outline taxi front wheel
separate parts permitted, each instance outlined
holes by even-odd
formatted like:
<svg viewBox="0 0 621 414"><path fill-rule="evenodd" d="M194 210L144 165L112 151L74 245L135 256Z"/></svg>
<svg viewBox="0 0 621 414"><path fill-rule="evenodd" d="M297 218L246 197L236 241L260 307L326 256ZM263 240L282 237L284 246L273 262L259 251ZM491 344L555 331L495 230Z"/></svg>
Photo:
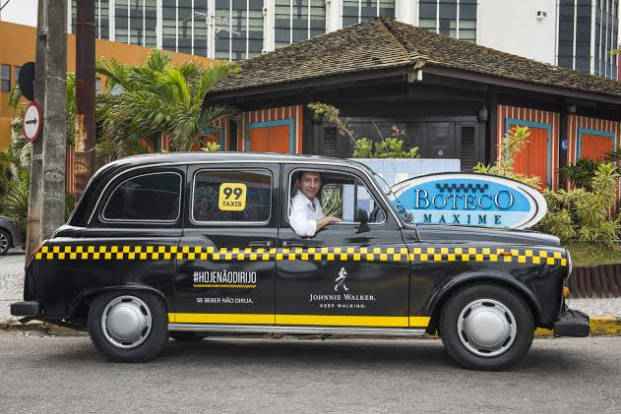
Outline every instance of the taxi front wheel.
<svg viewBox="0 0 621 414"><path fill-rule="evenodd" d="M484 285L469 286L459 291L448 300L443 307L439 325L441 337L447 352L456 362L467 369L496 370L508 368L518 363L525 357L533 341L534 329L534 318L528 305L521 297L512 291L502 287L488 284Z"/></svg>
<svg viewBox="0 0 621 414"><path fill-rule="evenodd" d="M88 318L88 328L91 339L97 349L110 360L118 362L145 362L153 359L159 354L168 340L167 317L165 306L161 299L152 294L144 292L112 292L97 296L90 306Z"/></svg>

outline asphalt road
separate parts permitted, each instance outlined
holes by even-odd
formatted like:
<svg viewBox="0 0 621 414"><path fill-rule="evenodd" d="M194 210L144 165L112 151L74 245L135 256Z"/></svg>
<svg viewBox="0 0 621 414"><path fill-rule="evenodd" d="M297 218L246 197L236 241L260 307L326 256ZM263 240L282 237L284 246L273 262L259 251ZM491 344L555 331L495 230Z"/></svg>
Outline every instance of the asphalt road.
<svg viewBox="0 0 621 414"><path fill-rule="evenodd" d="M170 343L161 357L154 362L139 365L107 363L97 354L87 337L41 337L31 333L0 332L0 412L5 413L229 413L457 413L465 412L490 413L513 412L558 413L621 413L621 338L553 339L537 340L525 362L515 371L496 373L466 371L453 365L445 355L439 340L366 341L362 340L302 340L291 338L278 340L217 338L194 344Z"/></svg>

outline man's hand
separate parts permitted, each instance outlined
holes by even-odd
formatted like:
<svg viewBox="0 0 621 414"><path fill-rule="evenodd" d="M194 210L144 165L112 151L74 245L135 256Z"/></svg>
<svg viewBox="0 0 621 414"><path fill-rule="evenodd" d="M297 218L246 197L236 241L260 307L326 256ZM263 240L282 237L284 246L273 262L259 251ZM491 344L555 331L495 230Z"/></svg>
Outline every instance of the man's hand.
<svg viewBox="0 0 621 414"><path fill-rule="evenodd" d="M339 223L342 221L340 218L333 216L326 216L318 221L317 224L317 231L327 226L327 225Z"/></svg>

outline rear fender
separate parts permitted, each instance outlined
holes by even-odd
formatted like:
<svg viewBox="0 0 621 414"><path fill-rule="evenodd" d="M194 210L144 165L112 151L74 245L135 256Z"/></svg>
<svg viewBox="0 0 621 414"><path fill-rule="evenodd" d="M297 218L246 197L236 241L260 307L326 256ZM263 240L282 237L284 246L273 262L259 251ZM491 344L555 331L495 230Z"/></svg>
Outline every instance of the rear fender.
<svg viewBox="0 0 621 414"><path fill-rule="evenodd" d="M82 317L80 310L82 308L93 300L98 295L110 292L123 292L129 293L138 291L151 293L160 298L168 310L169 306L169 302L165 295L161 291L150 286L137 284L129 284L125 285L107 286L102 288L83 291L72 303L69 310L69 319L71 320Z"/></svg>

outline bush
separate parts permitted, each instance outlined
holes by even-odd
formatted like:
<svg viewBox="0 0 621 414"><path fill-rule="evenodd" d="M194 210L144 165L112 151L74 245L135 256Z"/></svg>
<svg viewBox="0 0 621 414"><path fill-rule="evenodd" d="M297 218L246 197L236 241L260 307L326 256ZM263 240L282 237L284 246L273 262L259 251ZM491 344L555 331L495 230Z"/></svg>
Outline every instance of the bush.
<svg viewBox="0 0 621 414"><path fill-rule="evenodd" d="M574 185L579 188L585 188L589 190L592 190L591 184L599 163L596 161L586 159L582 159L577 161L575 165L569 165L559 169L560 176L566 180L568 180Z"/></svg>
<svg viewBox="0 0 621 414"><path fill-rule="evenodd" d="M502 149L503 157L493 165L485 165L479 162L473 169L474 172L501 176L516 180L533 187L539 187L540 183L538 177L528 177L515 172L513 162L513 156L520 151L530 136L530 132L528 127L514 127L506 133L502 141Z"/></svg>
<svg viewBox="0 0 621 414"><path fill-rule="evenodd" d="M418 147L413 147L409 150L403 149L404 143L402 139L397 137L388 137L375 143L368 138L359 138L355 140L353 155L354 158L418 158Z"/></svg>
<svg viewBox="0 0 621 414"><path fill-rule="evenodd" d="M620 217L615 217L612 213L616 197L615 188L619 178L619 173L616 167L610 163L599 164L590 183L591 191L581 187L571 191L561 190L557 192L547 191L544 195L548 204L548 213L537 228L541 230L558 236L565 242L573 240L585 241L602 243L610 247L614 247L620 227Z"/></svg>

